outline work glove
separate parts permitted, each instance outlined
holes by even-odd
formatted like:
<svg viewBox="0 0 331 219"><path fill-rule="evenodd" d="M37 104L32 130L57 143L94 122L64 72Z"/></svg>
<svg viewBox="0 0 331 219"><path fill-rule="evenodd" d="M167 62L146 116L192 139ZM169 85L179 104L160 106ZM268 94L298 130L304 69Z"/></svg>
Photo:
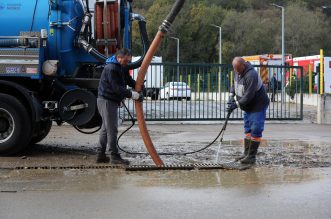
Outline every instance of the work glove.
<svg viewBox="0 0 331 219"><path fill-rule="evenodd" d="M132 93L131 99L136 100L142 102L144 98L143 93L141 92L131 91Z"/></svg>
<svg viewBox="0 0 331 219"><path fill-rule="evenodd" d="M234 93L230 93L229 96L228 102L226 103L232 103L230 102L235 101L235 97Z"/></svg>
<svg viewBox="0 0 331 219"><path fill-rule="evenodd" d="M238 106L235 99L235 95L234 93L230 93L229 96L229 98L227 104L227 110L230 114L234 109L238 108Z"/></svg>
<svg viewBox="0 0 331 219"><path fill-rule="evenodd" d="M235 100L231 100L233 101L228 101L227 106L227 111L230 113L237 108L238 108L238 106Z"/></svg>

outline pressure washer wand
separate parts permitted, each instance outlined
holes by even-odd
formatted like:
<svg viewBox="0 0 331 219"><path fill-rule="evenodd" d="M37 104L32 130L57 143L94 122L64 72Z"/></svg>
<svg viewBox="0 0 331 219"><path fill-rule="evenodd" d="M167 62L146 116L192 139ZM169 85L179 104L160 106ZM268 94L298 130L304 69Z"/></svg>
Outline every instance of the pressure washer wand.
<svg viewBox="0 0 331 219"><path fill-rule="evenodd" d="M228 111L228 112L225 122L221 131L222 134L220 140L219 145L216 156L215 162L218 163L219 161L219 155L222 144L223 138L223 136L225 132L228 122L229 119L232 112L233 111Z"/></svg>

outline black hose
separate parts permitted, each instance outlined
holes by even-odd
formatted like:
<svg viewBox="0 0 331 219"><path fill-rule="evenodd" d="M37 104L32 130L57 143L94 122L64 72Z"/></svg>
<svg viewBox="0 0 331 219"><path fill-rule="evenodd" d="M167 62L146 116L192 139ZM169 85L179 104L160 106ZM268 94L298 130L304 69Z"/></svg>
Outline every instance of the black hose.
<svg viewBox="0 0 331 219"><path fill-rule="evenodd" d="M90 12L89 5L89 1L87 0L86 1L86 9L89 14Z"/></svg>
<svg viewBox="0 0 331 219"><path fill-rule="evenodd" d="M140 59L132 63L128 64L128 68L131 69L135 69L140 67L149 48L149 41L146 27L146 23L143 17L139 15L135 15L134 19L138 20L139 29L142 43L143 50L143 54L141 55Z"/></svg>
<svg viewBox="0 0 331 219"><path fill-rule="evenodd" d="M139 21L139 29L141 37L143 49L143 54L142 54L140 59L135 62L128 64L128 69L135 69L140 67L145 56L149 48L149 42L146 27L146 23L143 17L138 15L137 14L134 18ZM78 42L87 52L97 59L100 63L105 63L107 59L107 57L101 53L86 41L82 39L79 39Z"/></svg>
<svg viewBox="0 0 331 219"><path fill-rule="evenodd" d="M101 129L101 126L99 126L96 130L88 132L86 131L84 131L77 126L72 126L79 132L85 134L93 134L97 132Z"/></svg>
<svg viewBox="0 0 331 219"><path fill-rule="evenodd" d="M216 137L212 142L201 148L197 150L192 151L188 152L179 153L162 152L157 154L162 155L179 155L183 156L191 154L198 153L212 146L217 140L221 135L221 137L220 141L222 142L223 140L223 136L227 126L228 122L229 119L232 112L228 112L225 122L222 128ZM125 130L124 130L118 138L117 141L117 146L119 149L120 150L128 154L137 155L149 155L148 153L144 152L132 152L125 150L119 146L119 141L122 136L132 128L135 124L135 120L127 107L123 101L122 103L123 105L127 111L130 117L132 124Z"/></svg>
<svg viewBox="0 0 331 219"><path fill-rule="evenodd" d="M171 25L175 19L178 13L179 13L185 2L185 0L177 0L172 8L170 12L167 16L165 20L163 22L159 29L161 31L164 33L167 33L169 30Z"/></svg>
<svg viewBox="0 0 331 219"><path fill-rule="evenodd" d="M34 10L32 18L32 20L30 28L30 33L32 31L35 19L36 11L38 3L38 0L36 0L35 3Z"/></svg>
<svg viewBox="0 0 331 219"><path fill-rule="evenodd" d="M107 59L107 57L98 51L94 48L91 48L89 51L89 53L93 56L99 61L103 63L105 63Z"/></svg>
<svg viewBox="0 0 331 219"><path fill-rule="evenodd" d="M165 20L166 20L170 23L173 23L174 20L180 11L183 6L185 2L185 0L177 0L173 6L171 10L167 16Z"/></svg>

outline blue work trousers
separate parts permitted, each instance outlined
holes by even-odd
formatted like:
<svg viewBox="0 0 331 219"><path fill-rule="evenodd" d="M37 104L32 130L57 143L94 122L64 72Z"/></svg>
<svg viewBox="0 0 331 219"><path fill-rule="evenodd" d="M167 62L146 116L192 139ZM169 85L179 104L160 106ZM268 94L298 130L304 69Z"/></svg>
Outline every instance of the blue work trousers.
<svg viewBox="0 0 331 219"><path fill-rule="evenodd" d="M266 106L263 110L256 112L244 112L244 124L245 134L250 133L252 138L260 138L262 137L262 133L264 129L266 114L267 107Z"/></svg>

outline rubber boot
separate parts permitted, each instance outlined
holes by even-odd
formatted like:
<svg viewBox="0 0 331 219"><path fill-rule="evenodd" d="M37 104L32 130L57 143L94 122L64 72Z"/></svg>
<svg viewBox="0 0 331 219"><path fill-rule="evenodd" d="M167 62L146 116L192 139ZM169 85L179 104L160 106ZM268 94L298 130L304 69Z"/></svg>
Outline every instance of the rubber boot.
<svg viewBox="0 0 331 219"><path fill-rule="evenodd" d="M249 138L245 138L244 141L244 151L242 155L236 158L235 159L236 162L244 158L248 155L248 151L251 143L251 139Z"/></svg>
<svg viewBox="0 0 331 219"><path fill-rule="evenodd" d="M110 158L106 156L105 152L98 152L97 156L96 163L108 163L110 162Z"/></svg>
<svg viewBox="0 0 331 219"><path fill-rule="evenodd" d="M118 154L111 154L111 163L113 164L128 165L131 163L127 160L122 158L120 154L116 153Z"/></svg>
<svg viewBox="0 0 331 219"><path fill-rule="evenodd" d="M251 141L251 143L249 148L248 155L243 159L239 161L243 164L255 164L256 160L256 157L257 153L260 143L261 142L255 141Z"/></svg>

